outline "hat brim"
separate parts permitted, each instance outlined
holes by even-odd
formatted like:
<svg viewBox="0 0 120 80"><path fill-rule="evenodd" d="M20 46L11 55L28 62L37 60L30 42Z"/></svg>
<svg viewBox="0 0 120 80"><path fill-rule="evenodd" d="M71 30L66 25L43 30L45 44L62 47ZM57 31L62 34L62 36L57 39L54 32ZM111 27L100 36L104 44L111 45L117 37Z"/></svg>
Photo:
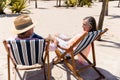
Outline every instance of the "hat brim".
<svg viewBox="0 0 120 80"><path fill-rule="evenodd" d="M28 27L24 29L20 30L14 29L13 32L14 34L18 34L23 33L36 26L33 24Z"/></svg>

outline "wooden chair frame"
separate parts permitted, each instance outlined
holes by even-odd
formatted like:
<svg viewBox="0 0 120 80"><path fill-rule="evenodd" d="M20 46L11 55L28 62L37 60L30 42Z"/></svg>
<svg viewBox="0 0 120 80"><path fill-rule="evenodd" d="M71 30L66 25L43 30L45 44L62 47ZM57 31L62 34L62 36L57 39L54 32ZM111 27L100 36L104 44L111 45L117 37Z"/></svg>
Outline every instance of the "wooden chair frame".
<svg viewBox="0 0 120 80"><path fill-rule="evenodd" d="M45 80L50 80L50 74L51 76L50 72L50 68L49 57L49 46L50 40L46 39L45 42L47 44L45 49L44 51L45 55L44 58L43 62L44 60L43 65L39 66L28 67L22 68L17 68L17 65L14 61L10 54L11 53L10 48L9 46L8 48L8 41L6 40L3 41L3 43L7 52L7 56L8 68L8 80L11 80L11 76L10 78L11 75L11 73L10 70L11 72L10 67L11 67L10 64L10 60L11 60L16 71L20 79L21 80L23 80L19 72L19 70L27 70L39 68L43 68L44 70L44 74ZM46 76L46 72L45 74L46 68L45 70L46 66L45 67L46 64L46 58L47 60L47 78Z"/></svg>
<svg viewBox="0 0 120 80"><path fill-rule="evenodd" d="M74 76L75 76L77 80L83 80L82 77L81 78L78 72L81 72L87 69L88 68L92 67L100 76L98 79L98 80L102 78L105 78L103 74L98 70L97 71L96 65L95 50L94 41L97 39L104 33L109 29L105 28L104 31L99 34L94 40L91 44L92 48L91 46L92 50L92 55L93 61L91 62L84 54L80 53L81 56L86 60L89 65L83 67L79 69L76 69L76 66L73 52L75 51L73 50L74 46L75 46L82 40L84 39L82 38L86 38L85 37L88 33L87 32L82 35L74 44L67 49L63 48L59 46L58 47L65 50L65 52L63 53L60 52L59 49L56 49L55 52L57 56L57 60L53 61L53 64L57 64L57 63L61 62L61 59L63 63L64 62L68 68L68 70L69 68L71 72L72 71ZM69 55L72 57L69 59L66 59L65 55L68 53L72 53ZM70 64L68 60L70 60L71 59L71 63Z"/></svg>

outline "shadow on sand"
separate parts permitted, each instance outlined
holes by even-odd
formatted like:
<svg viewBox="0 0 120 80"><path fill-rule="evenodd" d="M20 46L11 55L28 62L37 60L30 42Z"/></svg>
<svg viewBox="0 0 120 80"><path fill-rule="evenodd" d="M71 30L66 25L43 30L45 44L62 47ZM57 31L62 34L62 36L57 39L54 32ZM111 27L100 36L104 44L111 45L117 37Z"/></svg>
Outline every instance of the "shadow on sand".
<svg viewBox="0 0 120 80"><path fill-rule="evenodd" d="M106 45L107 44L103 45L105 44L98 44L101 46L107 47L118 48L119 50L120 46L120 43L112 41L113 40L101 40L101 42L104 42L114 44L114 46L112 45L108 45L110 44Z"/></svg>
<svg viewBox="0 0 120 80"><path fill-rule="evenodd" d="M21 70L17 71L16 80L46 80L45 77L44 73L44 69L42 68L38 69L40 68L36 69L30 70ZM46 72L45 70L46 77L47 79L47 65L46 67ZM52 75L50 80L55 80L54 77L52 77ZM51 68L53 67L51 63L50 66L51 64L50 68L53 69Z"/></svg>
<svg viewBox="0 0 120 80"><path fill-rule="evenodd" d="M72 77L73 75L67 67L62 63L56 64L58 65L52 65L54 64L50 63L51 72L52 76L51 74L51 80L63 80L62 76L63 77L66 77L66 80L75 80L75 78L73 79L71 79L71 75ZM25 80L45 80L44 75L43 69L39 69L39 70L28 71L24 71L24 73L22 79ZM88 69L87 69L84 71L80 73L79 73L81 77L85 80L94 80L100 76L95 72L95 70L91 68L90 68ZM100 79L103 80L120 80L120 77L114 76L113 74L106 70L98 67L97 68L105 77L105 79ZM58 77L60 73L63 73L65 75L60 76L59 79L55 78L55 75L58 75ZM78 68L82 67L84 66L79 64L77 67ZM58 74L53 75L53 73L55 70ZM56 67L56 69L53 68ZM54 71L51 70L55 69L54 70ZM59 72L56 71L59 70ZM65 70L66 73L64 73Z"/></svg>
<svg viewBox="0 0 120 80"><path fill-rule="evenodd" d="M89 68L85 70L84 71L79 73L79 74L83 79L84 80L96 80L99 76L97 72L92 68ZM105 77L105 79L99 79L102 80L120 80L120 77L114 76L113 74L106 70L98 67L96 67ZM62 63L60 64L63 66L56 65L57 67L67 72L67 77L66 75L67 79L68 80L74 80L72 79L71 78L71 74L73 77L73 75L67 67ZM77 67L78 68L82 67L84 66L79 64Z"/></svg>

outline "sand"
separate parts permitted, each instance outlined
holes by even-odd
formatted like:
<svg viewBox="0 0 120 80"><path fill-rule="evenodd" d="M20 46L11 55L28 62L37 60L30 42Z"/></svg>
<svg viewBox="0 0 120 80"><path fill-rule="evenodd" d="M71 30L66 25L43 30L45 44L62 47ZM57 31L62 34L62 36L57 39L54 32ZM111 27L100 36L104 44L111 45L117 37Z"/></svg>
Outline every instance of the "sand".
<svg viewBox="0 0 120 80"><path fill-rule="evenodd" d="M31 2L29 8L29 9L31 12L30 16L31 16L36 26L35 28L35 32L40 35L46 37L50 34L52 35L56 33L61 33L65 34L70 37L74 36L77 33L83 30L82 29L81 24L82 26L82 19L86 16L91 16L95 17L96 21L98 22L102 4L101 2L95 2L91 8L83 7L76 7L72 8L60 7L59 8L53 7L56 5L56 1L38 1L38 7L36 10L34 7L34 2ZM102 36L103 41L96 41L95 44L97 67L105 76L107 78L104 80L120 80L120 67L119 69L120 63L120 57L119 59L120 53L120 35L119 37L120 31L120 8L117 7L118 1L113 1L109 2L109 9L108 16L105 16L103 27L104 28L106 27L110 30ZM7 80L7 61L6 54L7 54L2 43L3 40L14 36L14 35L11 31L14 25L13 26L13 22L16 17L17 16L13 16L7 15L9 16L4 16L0 15L0 28L1 26L0 35L0 80ZM52 80L76 80L72 74L67 71L66 72L66 68L64 67L65 69L60 68L63 67L62 64L54 65L51 64L51 71L52 75L51 76ZM94 80L94 78L98 76L93 70L88 70L82 73L81 72L81 76L85 79L83 80ZM25 80L40 80L39 76L40 72L34 73L31 71L32 73L29 72L25 74L29 76L25 78L27 79ZM52 61L52 59L55 55L54 51L50 52L50 58ZM12 79L10 80L13 80L13 76ZM94 77L91 76L95 75L94 76Z"/></svg>

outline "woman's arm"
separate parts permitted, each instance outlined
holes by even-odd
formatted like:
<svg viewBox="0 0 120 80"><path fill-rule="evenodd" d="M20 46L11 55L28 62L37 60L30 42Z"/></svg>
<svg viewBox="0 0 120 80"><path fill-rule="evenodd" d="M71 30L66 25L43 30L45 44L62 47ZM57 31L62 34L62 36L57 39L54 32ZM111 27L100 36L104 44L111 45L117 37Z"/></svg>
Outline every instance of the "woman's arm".
<svg viewBox="0 0 120 80"><path fill-rule="evenodd" d="M68 47L72 47L71 46L75 47L78 43L79 42L85 37L85 34L86 36L88 32L84 31L86 32L81 33L83 34L78 34L76 35L68 41Z"/></svg>

